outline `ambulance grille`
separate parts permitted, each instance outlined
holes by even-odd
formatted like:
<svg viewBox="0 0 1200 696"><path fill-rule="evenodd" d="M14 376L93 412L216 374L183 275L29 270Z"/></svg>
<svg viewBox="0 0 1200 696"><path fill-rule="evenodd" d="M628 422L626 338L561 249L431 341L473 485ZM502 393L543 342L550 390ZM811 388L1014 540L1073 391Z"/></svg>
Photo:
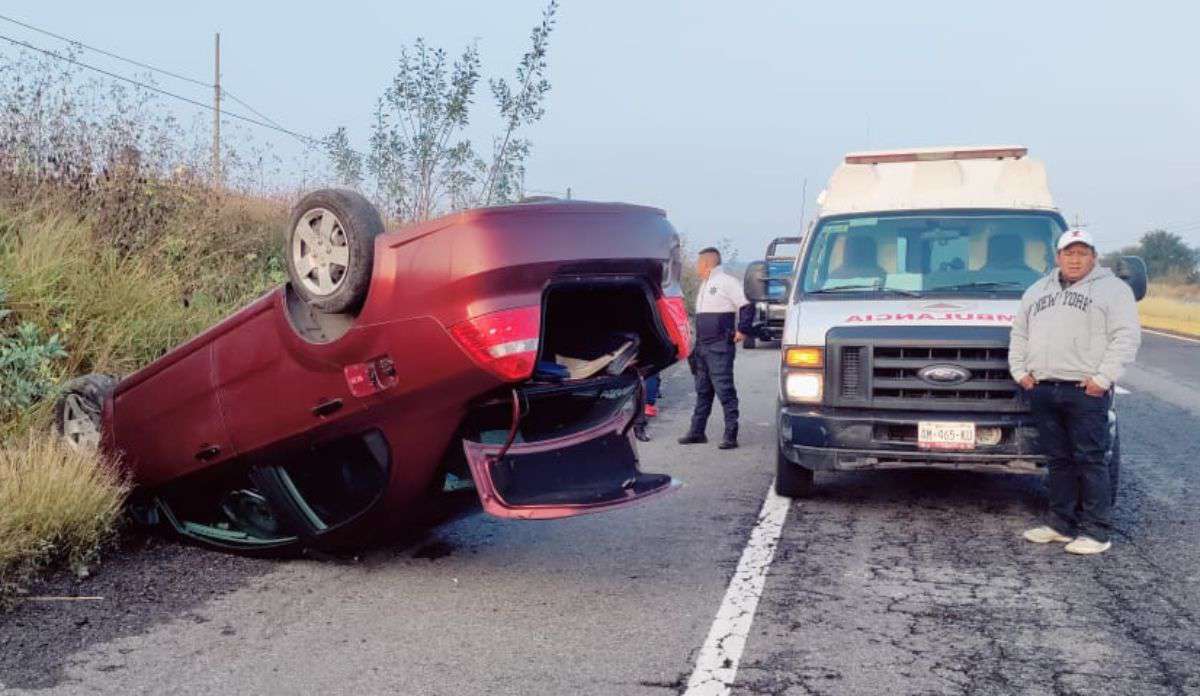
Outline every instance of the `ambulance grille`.
<svg viewBox="0 0 1200 696"><path fill-rule="evenodd" d="M839 383L840 395L845 398L856 398L860 397L862 376L861 367L863 347L859 346L843 347L841 354L841 371Z"/></svg>
<svg viewBox="0 0 1200 696"><path fill-rule="evenodd" d="M893 401L912 403L919 402L919 407L935 402L990 402L1010 403L1018 400L1018 389L1008 373L1008 347L914 346L874 346L872 358L872 399L878 406ZM922 368L939 364L949 364L969 370L971 376L962 383L951 385L929 384L918 375Z"/></svg>
<svg viewBox="0 0 1200 696"><path fill-rule="evenodd" d="M1008 327L873 326L869 327L834 327L826 335L827 371L826 404L839 407L917 411L975 412L1026 412L1029 407L1028 400L1011 378L1008 371ZM926 381L918 375L922 369L934 365L955 366L969 371L969 377L959 383Z"/></svg>

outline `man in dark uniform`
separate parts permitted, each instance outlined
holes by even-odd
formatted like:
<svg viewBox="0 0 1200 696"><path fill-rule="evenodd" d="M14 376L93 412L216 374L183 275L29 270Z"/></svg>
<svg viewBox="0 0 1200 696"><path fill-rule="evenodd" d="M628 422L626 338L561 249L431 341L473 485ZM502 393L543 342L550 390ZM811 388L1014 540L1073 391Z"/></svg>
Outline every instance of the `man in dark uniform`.
<svg viewBox="0 0 1200 696"><path fill-rule="evenodd" d="M752 328L753 308L744 295L741 281L722 271L720 251L709 246L698 253L697 270L702 282L695 302L697 341L692 363L697 398L689 432L678 441L682 444L707 443L705 431L715 395L720 400L724 413L724 436L719 446L720 450L738 447L738 402L733 371L736 346Z"/></svg>

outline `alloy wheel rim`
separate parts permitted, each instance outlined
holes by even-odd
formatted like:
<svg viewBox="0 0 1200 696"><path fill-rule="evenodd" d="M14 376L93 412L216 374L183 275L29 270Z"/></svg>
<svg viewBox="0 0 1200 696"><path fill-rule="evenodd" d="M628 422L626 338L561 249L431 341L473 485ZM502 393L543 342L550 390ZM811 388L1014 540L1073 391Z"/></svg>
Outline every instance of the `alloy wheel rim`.
<svg viewBox="0 0 1200 696"><path fill-rule="evenodd" d="M63 436L70 447L78 451L93 451L99 448L100 437L97 414L93 406L80 396L76 394L68 394L64 401L63 428Z"/></svg>
<svg viewBox="0 0 1200 696"><path fill-rule="evenodd" d="M350 258L350 250L344 226L334 213L325 208L314 208L301 215L292 236L291 256L297 279L310 294L320 297L327 297L333 294L343 285L348 274Z"/></svg>

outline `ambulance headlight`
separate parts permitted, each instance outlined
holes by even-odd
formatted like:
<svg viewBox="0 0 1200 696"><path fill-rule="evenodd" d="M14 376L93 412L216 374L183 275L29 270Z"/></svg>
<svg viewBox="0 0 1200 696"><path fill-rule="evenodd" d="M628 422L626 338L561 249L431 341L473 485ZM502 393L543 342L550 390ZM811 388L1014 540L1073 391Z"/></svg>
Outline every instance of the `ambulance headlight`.
<svg viewBox="0 0 1200 696"><path fill-rule="evenodd" d="M784 376L784 393L788 402L795 403L819 403L823 395L823 375L820 371L808 370L787 370Z"/></svg>

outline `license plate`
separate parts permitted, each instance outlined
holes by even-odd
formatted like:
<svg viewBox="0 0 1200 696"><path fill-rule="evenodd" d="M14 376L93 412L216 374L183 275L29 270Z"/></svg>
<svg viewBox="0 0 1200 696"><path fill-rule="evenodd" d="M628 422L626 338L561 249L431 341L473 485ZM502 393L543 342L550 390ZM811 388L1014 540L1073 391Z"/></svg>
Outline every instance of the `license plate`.
<svg viewBox="0 0 1200 696"><path fill-rule="evenodd" d="M960 450L967 450L974 449L976 444L975 423L968 422L920 421L918 425L918 446L923 449Z"/></svg>

